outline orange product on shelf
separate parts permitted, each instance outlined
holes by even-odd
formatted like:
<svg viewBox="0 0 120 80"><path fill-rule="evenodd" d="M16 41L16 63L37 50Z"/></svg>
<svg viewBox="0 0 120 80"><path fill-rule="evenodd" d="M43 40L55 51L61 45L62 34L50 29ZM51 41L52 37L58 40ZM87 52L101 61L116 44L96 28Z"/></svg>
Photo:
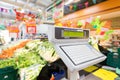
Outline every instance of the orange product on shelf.
<svg viewBox="0 0 120 80"><path fill-rule="evenodd" d="M50 80L55 80L55 78L53 74L52 77L51 76Z"/></svg>
<svg viewBox="0 0 120 80"><path fill-rule="evenodd" d="M27 42L31 41L30 40L27 40L23 41L17 45L6 49L1 51L3 52L0 54L0 59L3 59L12 57L14 55L14 51L25 46Z"/></svg>

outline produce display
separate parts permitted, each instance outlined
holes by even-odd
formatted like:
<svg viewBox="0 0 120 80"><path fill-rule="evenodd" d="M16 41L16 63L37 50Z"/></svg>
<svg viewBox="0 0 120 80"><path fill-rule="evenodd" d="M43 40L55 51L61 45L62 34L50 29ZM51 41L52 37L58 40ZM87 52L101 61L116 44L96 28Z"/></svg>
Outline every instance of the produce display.
<svg viewBox="0 0 120 80"><path fill-rule="evenodd" d="M36 80L36 76L40 75L39 74L39 73L44 66L45 65L35 64L37 65L33 65L29 67L20 69L20 75L21 73L20 77L21 75L21 80Z"/></svg>
<svg viewBox="0 0 120 80"><path fill-rule="evenodd" d="M40 56L46 60L47 61L51 63L52 62L56 61L59 57L56 52L52 44L46 41L47 42L43 42L41 45L41 46L38 47L39 52Z"/></svg>
<svg viewBox="0 0 120 80"><path fill-rule="evenodd" d="M34 80L36 76L37 78L38 74L43 67L45 67L43 66L50 62L52 62L58 59L59 57L56 53L54 48L52 44L47 41L33 40L31 41L25 41L27 42L26 45L24 41L24 45L18 46L14 48L16 49L14 49L12 57L6 57L5 59L1 59L0 62L0 68L3 68L9 66L13 66L15 68L19 69L20 76L24 74L20 74L23 73L28 73L26 72L30 73L24 77L26 78L22 80ZM28 68L34 65L39 65L39 67L34 69L38 69L36 70L31 70L31 67L30 70ZM20 47L23 46L25 47ZM38 72L36 71L40 71L39 72ZM21 72L22 71L24 72Z"/></svg>
<svg viewBox="0 0 120 80"><path fill-rule="evenodd" d="M22 41L22 42L18 44L3 50L2 51L0 55L0 59L9 58L13 56L14 55L14 51L25 46L28 41L29 43L29 40L24 40L26 41Z"/></svg>

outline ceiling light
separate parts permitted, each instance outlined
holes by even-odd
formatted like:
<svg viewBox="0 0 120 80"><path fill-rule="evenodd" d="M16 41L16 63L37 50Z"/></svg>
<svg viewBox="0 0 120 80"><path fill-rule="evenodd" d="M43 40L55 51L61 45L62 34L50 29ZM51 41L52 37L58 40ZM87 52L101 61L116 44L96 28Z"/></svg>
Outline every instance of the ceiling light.
<svg viewBox="0 0 120 80"><path fill-rule="evenodd" d="M75 3L81 0L74 0Z"/></svg>
<svg viewBox="0 0 120 80"><path fill-rule="evenodd" d="M75 0L67 0L69 1L65 2L65 5L67 5L73 2Z"/></svg>
<svg viewBox="0 0 120 80"><path fill-rule="evenodd" d="M24 13L26 11L23 9L19 12Z"/></svg>
<svg viewBox="0 0 120 80"><path fill-rule="evenodd" d="M40 12L42 12L42 10L40 9L37 10Z"/></svg>

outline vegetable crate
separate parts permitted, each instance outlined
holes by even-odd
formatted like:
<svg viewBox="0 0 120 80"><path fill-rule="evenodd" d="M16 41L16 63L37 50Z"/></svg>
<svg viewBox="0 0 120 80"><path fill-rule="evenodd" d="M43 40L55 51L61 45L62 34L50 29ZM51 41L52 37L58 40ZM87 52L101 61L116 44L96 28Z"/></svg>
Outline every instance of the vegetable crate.
<svg viewBox="0 0 120 80"><path fill-rule="evenodd" d="M18 72L17 74L18 70L13 68L14 67L4 67L6 68L1 68L0 71L0 80L18 80Z"/></svg>
<svg viewBox="0 0 120 80"><path fill-rule="evenodd" d="M64 76L65 78L65 72L66 71L62 70L58 73L54 72L53 74L55 78L55 80L61 80Z"/></svg>
<svg viewBox="0 0 120 80"><path fill-rule="evenodd" d="M116 68L116 67L120 68L120 54L112 52L111 52L107 54L107 65L111 66Z"/></svg>

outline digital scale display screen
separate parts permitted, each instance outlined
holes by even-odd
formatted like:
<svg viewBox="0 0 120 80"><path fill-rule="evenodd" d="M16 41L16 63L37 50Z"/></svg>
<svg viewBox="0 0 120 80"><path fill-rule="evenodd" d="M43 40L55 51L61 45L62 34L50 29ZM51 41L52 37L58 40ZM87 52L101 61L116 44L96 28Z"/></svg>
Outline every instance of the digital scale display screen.
<svg viewBox="0 0 120 80"><path fill-rule="evenodd" d="M57 28L59 27L55 28L55 38L58 39L88 39L89 35L89 30L76 29L70 28Z"/></svg>
<svg viewBox="0 0 120 80"><path fill-rule="evenodd" d="M63 30L63 34L62 32L63 37L84 37L84 32L82 31L75 31Z"/></svg>

